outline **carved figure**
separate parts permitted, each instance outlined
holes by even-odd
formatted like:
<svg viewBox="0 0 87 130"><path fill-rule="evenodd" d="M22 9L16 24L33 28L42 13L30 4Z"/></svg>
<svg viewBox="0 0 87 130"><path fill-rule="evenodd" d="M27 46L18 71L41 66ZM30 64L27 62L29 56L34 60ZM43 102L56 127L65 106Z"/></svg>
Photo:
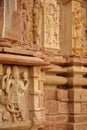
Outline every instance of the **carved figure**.
<svg viewBox="0 0 87 130"><path fill-rule="evenodd" d="M76 4L74 8L72 13L73 15L73 44L74 48L81 48L82 44L82 37L81 39L82 35L82 16L81 5Z"/></svg>
<svg viewBox="0 0 87 130"><path fill-rule="evenodd" d="M11 68L9 66L6 70L6 74L7 75L3 76L2 83L2 90L6 89L6 84L9 82L11 74Z"/></svg>
<svg viewBox="0 0 87 130"><path fill-rule="evenodd" d="M23 39L22 40L23 44L27 44L28 42L28 35L27 37L28 33L28 27L27 29L28 25L28 9L27 11L28 7L27 9L27 3L23 3L22 6L22 15L23 23L23 27L22 31L23 29L22 34L23 32L22 36L23 34Z"/></svg>
<svg viewBox="0 0 87 130"><path fill-rule="evenodd" d="M59 49L59 10L60 12L59 7L60 9L59 5L56 0L55 1L51 0L53 1L44 1L47 3L44 3L44 17L45 21L44 19L45 24L44 22L45 26L45 37L46 35L45 41L46 47L55 49Z"/></svg>
<svg viewBox="0 0 87 130"><path fill-rule="evenodd" d="M39 42L40 38L39 32L39 28L40 24L39 26L40 22L39 20L40 16L39 18L40 14L39 11L40 13L40 1L39 0L35 0L34 7L34 12L33 10L34 14L34 40L35 44L39 44L40 40Z"/></svg>
<svg viewBox="0 0 87 130"><path fill-rule="evenodd" d="M49 37L49 44L51 44L55 43L55 36L54 38L55 33L54 30L55 32L54 28L55 24L54 17L55 13L53 4L52 6L51 4L49 7L49 12L48 21L49 29L48 33Z"/></svg>
<svg viewBox="0 0 87 130"><path fill-rule="evenodd" d="M6 75L4 76L3 77L2 88L4 91L6 95L5 95L7 100L6 101L6 105L5 103L7 111L11 113L13 120L14 121L23 121L24 119L21 106L20 100L20 96L24 94L25 91L29 85L28 75L26 71L24 71L23 76L23 80L20 79L20 76L19 71L17 67L13 67L12 75L11 73L11 69L8 67L6 71Z"/></svg>

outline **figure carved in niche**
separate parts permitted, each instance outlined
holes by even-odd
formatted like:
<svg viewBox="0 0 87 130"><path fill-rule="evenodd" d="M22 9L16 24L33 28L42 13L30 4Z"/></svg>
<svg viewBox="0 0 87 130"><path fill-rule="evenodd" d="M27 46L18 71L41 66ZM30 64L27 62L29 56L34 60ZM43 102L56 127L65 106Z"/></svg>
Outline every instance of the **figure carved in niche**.
<svg viewBox="0 0 87 130"><path fill-rule="evenodd" d="M84 9L86 8L82 9L82 43L83 53L86 53L87 51L87 45L86 32L86 9Z"/></svg>
<svg viewBox="0 0 87 130"><path fill-rule="evenodd" d="M17 67L13 67L13 71L11 73L11 68L8 67L6 71L6 75L4 77L3 75L2 84L2 89L4 92L7 100L6 101L6 109L12 116L12 121L24 121L23 112L22 107L21 109L21 104L20 100L21 94L22 96L29 85L28 74L25 70L23 74L23 79L20 78L20 76L19 71Z"/></svg>
<svg viewBox="0 0 87 130"><path fill-rule="evenodd" d="M3 0L3 13L2 18L3 16L2 20L3 18L3 26L2 26L3 28L1 32L0 39L1 42L0 42L0 46L3 44L1 44L2 41L4 45L3 46L19 47L23 47L21 48L25 49L29 48L28 41L28 32L29 34L28 30L29 32L28 24L29 20L28 22L28 0L23 0L25 1L19 0Z"/></svg>
<svg viewBox="0 0 87 130"><path fill-rule="evenodd" d="M48 20L49 30L48 34L49 38L48 42L49 40L49 44L51 44L55 43L55 36L54 38L55 32L54 28L55 24L55 19L54 18L55 12L54 5L50 4L52 5L49 5L49 13Z"/></svg>
<svg viewBox="0 0 87 130"><path fill-rule="evenodd" d="M53 1L49 3L47 3L48 5L47 4L45 8L46 12L46 20L47 18L46 22L47 20L46 25L46 34L48 35L46 37L47 41L46 39L48 46L49 47L53 47L51 48L59 49L59 4L58 6L57 1Z"/></svg>
<svg viewBox="0 0 87 130"><path fill-rule="evenodd" d="M39 0L35 0L34 5L33 13L34 15L34 42L35 44L39 44L40 40L39 42L40 39L39 32L39 18L40 14L39 16L40 12L39 14L40 10L40 1Z"/></svg>
<svg viewBox="0 0 87 130"><path fill-rule="evenodd" d="M75 49L79 49L77 48L81 49L82 45L82 14L81 5L77 3L76 4L74 8L72 13L73 15L73 48Z"/></svg>
<svg viewBox="0 0 87 130"><path fill-rule="evenodd" d="M26 44L24 45L28 44L28 7L26 2L22 3L22 13L23 23L23 27L22 36L23 34L22 40L23 44Z"/></svg>

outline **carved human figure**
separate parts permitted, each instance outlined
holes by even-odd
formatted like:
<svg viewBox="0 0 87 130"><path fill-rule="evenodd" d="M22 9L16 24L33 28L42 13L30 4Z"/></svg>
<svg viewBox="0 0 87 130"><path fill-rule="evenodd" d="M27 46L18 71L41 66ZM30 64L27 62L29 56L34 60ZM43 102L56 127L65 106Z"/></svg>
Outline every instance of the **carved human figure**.
<svg viewBox="0 0 87 130"><path fill-rule="evenodd" d="M39 28L40 24L40 10L41 12L40 7L40 0L35 0L34 5L33 14L34 12L34 42L35 44L39 44L40 40Z"/></svg>
<svg viewBox="0 0 87 130"><path fill-rule="evenodd" d="M27 37L28 33L28 27L27 29L28 23L28 9L27 11L28 7L27 9L27 3L23 3L22 6L22 17L23 21L22 26L23 24L23 28L22 31L23 29L22 34L23 36L22 40L23 44L27 44L28 40L28 35Z"/></svg>
<svg viewBox="0 0 87 130"><path fill-rule="evenodd" d="M49 44L51 44L55 43L54 35L55 35L54 29L55 23L54 18L55 12L54 11L54 7L51 3L51 5L49 5L49 12L48 21L49 29L48 33L49 37Z"/></svg>
<svg viewBox="0 0 87 130"><path fill-rule="evenodd" d="M11 79L10 76L11 73L9 68L7 68L7 72L5 76L3 78L3 82L4 84L2 85L5 90L7 98L7 102L6 105L7 111L8 111L12 114L13 120L14 121L23 121L24 119L21 106L20 103L20 96L23 95L29 84L28 75L26 71L23 73L23 82L20 78L19 71L17 67L13 67L13 71ZM5 79L9 78L8 79L8 80Z"/></svg>
<svg viewBox="0 0 87 130"><path fill-rule="evenodd" d="M82 14L80 5L76 4L75 8L74 6L73 15L73 34L74 46L77 48L81 48L82 41L81 36L82 38Z"/></svg>
<svg viewBox="0 0 87 130"><path fill-rule="evenodd" d="M46 19L46 32L45 32L47 36L46 37L46 42L47 46L52 48L59 49L59 6L56 0L55 1L51 0L53 1L50 1L46 4L49 4L44 6L46 6L44 11L47 11L45 12L44 12L46 16L45 21Z"/></svg>
<svg viewBox="0 0 87 130"><path fill-rule="evenodd" d="M7 75L3 76L2 83L2 90L6 89L6 85L10 80L11 72L11 68L9 66L6 70L6 74Z"/></svg>

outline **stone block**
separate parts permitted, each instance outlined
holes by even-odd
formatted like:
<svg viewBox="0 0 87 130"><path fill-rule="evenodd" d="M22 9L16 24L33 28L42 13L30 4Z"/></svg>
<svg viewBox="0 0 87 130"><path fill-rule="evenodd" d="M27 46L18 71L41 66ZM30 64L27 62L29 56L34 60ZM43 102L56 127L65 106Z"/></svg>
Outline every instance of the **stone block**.
<svg viewBox="0 0 87 130"><path fill-rule="evenodd" d="M69 115L69 122L76 123L83 123L87 122L87 115Z"/></svg>
<svg viewBox="0 0 87 130"><path fill-rule="evenodd" d="M56 100L56 88L46 88L45 91L45 99L48 100Z"/></svg>
<svg viewBox="0 0 87 130"><path fill-rule="evenodd" d="M61 124L57 124L56 127L55 125L53 130L67 130L68 126L67 124L59 123Z"/></svg>
<svg viewBox="0 0 87 130"><path fill-rule="evenodd" d="M70 89L68 94L69 96L69 100L72 101L77 102L81 102L81 99L82 89Z"/></svg>
<svg viewBox="0 0 87 130"><path fill-rule="evenodd" d="M87 102L83 102L85 103L81 103L81 109L82 107L81 112L83 113L87 113Z"/></svg>
<svg viewBox="0 0 87 130"><path fill-rule="evenodd" d="M71 102L70 104L69 102L69 113L72 114L81 114L81 108L82 110L81 106L82 108L81 103L75 103Z"/></svg>
<svg viewBox="0 0 87 130"><path fill-rule="evenodd" d="M52 101L48 100L50 101L46 101L45 105L46 113L47 114L58 114L58 101L50 100Z"/></svg>
<svg viewBox="0 0 87 130"><path fill-rule="evenodd" d="M68 103L66 102L58 102L59 106L58 104L59 108L58 112L62 114L67 114L68 112Z"/></svg>
<svg viewBox="0 0 87 130"><path fill-rule="evenodd" d="M57 92L57 100L64 101L68 101L68 90L60 89L58 89Z"/></svg>
<svg viewBox="0 0 87 130"><path fill-rule="evenodd" d="M60 123L56 125L46 125L44 130L67 130L68 126L67 124Z"/></svg>
<svg viewBox="0 0 87 130"><path fill-rule="evenodd" d="M69 99L70 101L79 102L86 102L87 100L87 90L82 88L76 89L77 88L73 89L70 89L69 92Z"/></svg>
<svg viewBox="0 0 87 130"><path fill-rule="evenodd" d="M87 89L83 89L81 95L81 97L83 102L86 101L87 103Z"/></svg>
<svg viewBox="0 0 87 130"><path fill-rule="evenodd" d="M87 130L87 123L70 123L68 126L68 130Z"/></svg>
<svg viewBox="0 0 87 130"><path fill-rule="evenodd" d="M47 121L52 121L54 123L52 124L58 125L56 124L61 123L62 120L62 123L67 123L68 121L68 115L54 115L56 116L52 115L50 116L46 116L46 121L49 122Z"/></svg>

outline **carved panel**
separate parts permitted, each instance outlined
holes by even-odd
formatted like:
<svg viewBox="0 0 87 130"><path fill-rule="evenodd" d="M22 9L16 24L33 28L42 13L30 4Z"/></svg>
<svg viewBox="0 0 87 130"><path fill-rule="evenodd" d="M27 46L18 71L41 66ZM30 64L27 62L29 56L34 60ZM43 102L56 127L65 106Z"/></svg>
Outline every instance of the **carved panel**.
<svg viewBox="0 0 87 130"><path fill-rule="evenodd" d="M20 127L29 128L30 126L29 108L29 83L30 85L29 77L29 73L27 68L23 68L15 66L5 66L3 70L2 83L0 90L0 121L1 125L0 128L4 129L2 124L5 124L6 130L7 128L11 129L12 127L16 128L14 127Z"/></svg>
<svg viewBox="0 0 87 130"><path fill-rule="evenodd" d="M1 29L0 34L1 32L0 36L1 36L0 38L2 39L4 38L3 42L4 40L5 42L7 38L9 43L10 42L11 43L11 47L20 47L24 49L28 49L29 47L29 43L32 43L33 41L33 22L32 22L33 20L32 15L33 17L32 11L33 1L23 0L7 0L9 1L3 0L4 4L2 7L3 2L2 4L1 2L1 6L2 6L0 9L1 9L0 26L3 26L0 29Z"/></svg>
<svg viewBox="0 0 87 130"><path fill-rule="evenodd" d="M32 29L33 27L32 23L33 24L32 20L33 22L32 14L33 16L32 12L33 0L32 2L27 0L21 0L17 1L17 12L21 13L19 15L21 16L20 21L21 28L19 25L20 34L20 38L22 38L17 42L13 43L13 47L16 47L14 46L18 47L22 47L24 49L29 49L29 44L33 42L33 34L31 33L33 33ZM18 22L19 24L19 21Z"/></svg>
<svg viewBox="0 0 87 130"><path fill-rule="evenodd" d="M73 26L72 33L72 45L74 53L83 53L81 52L85 51L86 45L86 30L85 32L86 28L86 9L85 9L81 7L81 3L76 1L73 1L72 12L72 28Z"/></svg>
<svg viewBox="0 0 87 130"><path fill-rule="evenodd" d="M44 7L44 47L54 49L59 49L59 16L60 12L59 3L58 5L57 0L53 1L55 0L48 1L50 0L45 0L47 1L44 1L43 7L44 5L43 9Z"/></svg>
<svg viewBox="0 0 87 130"><path fill-rule="evenodd" d="M87 54L87 43L86 30L86 24L87 26L86 22L87 18L86 8L83 7L82 10L82 45L83 53L86 54Z"/></svg>

